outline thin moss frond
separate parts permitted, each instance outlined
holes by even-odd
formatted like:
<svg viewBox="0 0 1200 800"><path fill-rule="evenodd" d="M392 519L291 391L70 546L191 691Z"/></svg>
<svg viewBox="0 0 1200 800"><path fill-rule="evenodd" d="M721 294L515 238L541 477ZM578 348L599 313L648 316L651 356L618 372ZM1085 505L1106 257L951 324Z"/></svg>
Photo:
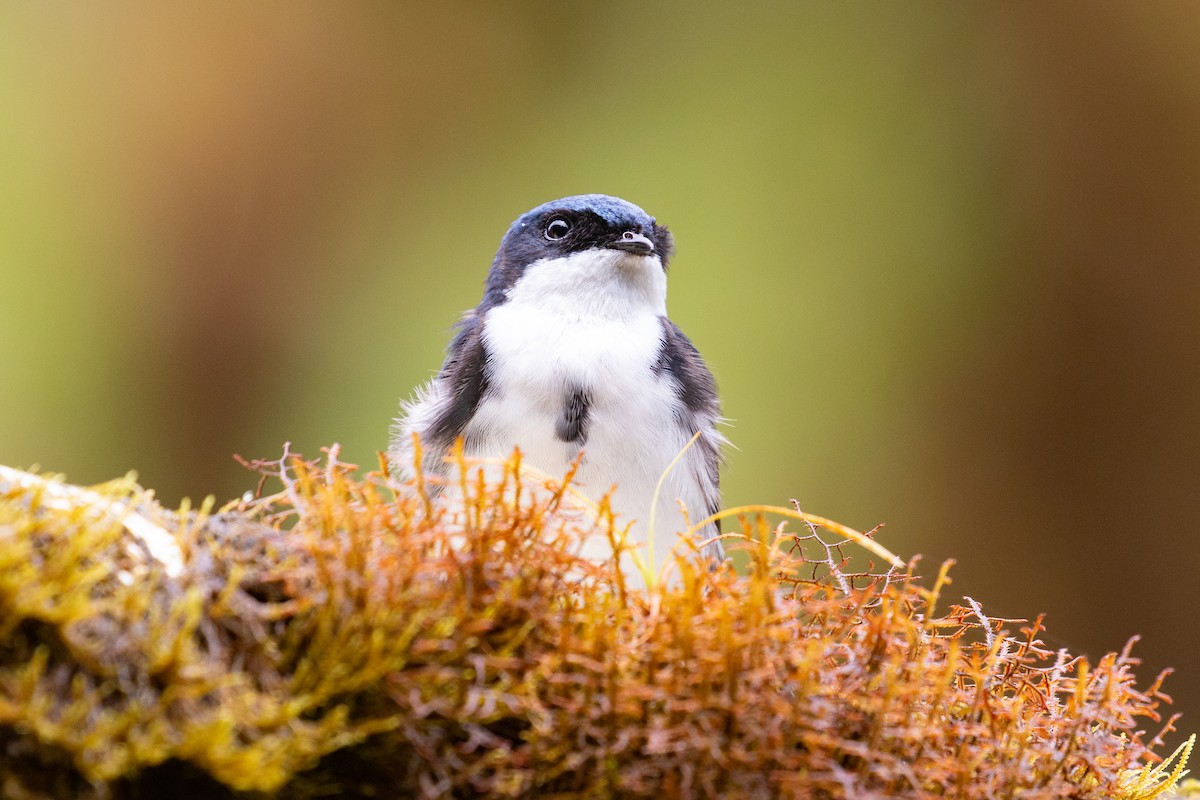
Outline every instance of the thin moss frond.
<svg viewBox="0 0 1200 800"><path fill-rule="evenodd" d="M1173 792L1187 773L1186 767L1197 737L1193 734L1170 755L1157 765L1148 765L1138 769L1131 770L1121 777L1120 786L1124 798L1128 800L1150 800Z"/></svg>

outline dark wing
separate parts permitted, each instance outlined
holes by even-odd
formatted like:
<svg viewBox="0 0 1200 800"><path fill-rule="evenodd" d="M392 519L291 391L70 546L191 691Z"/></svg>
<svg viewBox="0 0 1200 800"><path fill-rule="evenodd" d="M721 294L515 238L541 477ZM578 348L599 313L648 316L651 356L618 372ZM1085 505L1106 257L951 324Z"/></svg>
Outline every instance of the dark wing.
<svg viewBox="0 0 1200 800"><path fill-rule="evenodd" d="M413 467L414 454L412 444L413 433L419 434L423 450L422 469L428 474L445 473L444 457L456 439L464 433L488 387L488 355L482 337L483 321L475 312L468 312L461 322L457 333L449 346L446 360L435 379L419 391L413 401L402 404L404 414L394 425L388 457L398 474L408 474Z"/></svg>
<svg viewBox="0 0 1200 800"><path fill-rule="evenodd" d="M488 386L487 368L488 356L483 340L483 321L472 312L463 321L448 350L447 357L436 379L441 385L441 397L426 430L422 432L426 447L438 452L447 450L463 432L475 413L480 401Z"/></svg>
<svg viewBox="0 0 1200 800"><path fill-rule="evenodd" d="M720 417L720 408L715 379L697 349L679 327L665 316L660 316L663 344L655 368L656 372L670 374L678 385L683 404L684 424L689 434L702 433L693 446L700 451L705 475L701 477L705 482L704 493L708 506L704 511L707 516L719 511L719 474L721 461L720 446L724 439L715 427ZM718 541L707 553L719 561L723 558L723 549ZM720 533L719 520L714 531Z"/></svg>

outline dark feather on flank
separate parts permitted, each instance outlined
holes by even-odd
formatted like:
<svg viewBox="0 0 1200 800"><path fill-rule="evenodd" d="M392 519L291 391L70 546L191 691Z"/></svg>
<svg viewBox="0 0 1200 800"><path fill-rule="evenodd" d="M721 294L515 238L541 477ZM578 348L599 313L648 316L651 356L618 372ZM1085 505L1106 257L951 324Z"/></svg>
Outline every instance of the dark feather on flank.
<svg viewBox="0 0 1200 800"><path fill-rule="evenodd" d="M436 451L444 451L461 435L477 410L480 400L488 388L488 356L482 337L483 324L475 315L470 315L462 322L462 327L452 343L438 379L446 384L448 391L444 402L425 433L427 446Z"/></svg>
<svg viewBox="0 0 1200 800"><path fill-rule="evenodd" d="M689 411L707 418L710 424L715 422L719 412L716 383L698 351L687 336L667 317L659 316L663 340L662 348L654 368L659 372L669 372L679 384L683 402Z"/></svg>
<svg viewBox="0 0 1200 800"><path fill-rule="evenodd" d="M689 434L714 429L720 415L719 403L715 379L695 347L678 326L663 315L660 319L662 331L662 348L654 367L657 372L669 374L675 380L683 405L683 422ZM715 489L719 487L720 455L716 439L702 434L694 446L702 452L705 468ZM708 556L717 561L723 560L723 548L718 541L708 548ZM719 495L715 493L705 514L715 514L719 507ZM719 520L713 527L714 533L720 533L721 526Z"/></svg>

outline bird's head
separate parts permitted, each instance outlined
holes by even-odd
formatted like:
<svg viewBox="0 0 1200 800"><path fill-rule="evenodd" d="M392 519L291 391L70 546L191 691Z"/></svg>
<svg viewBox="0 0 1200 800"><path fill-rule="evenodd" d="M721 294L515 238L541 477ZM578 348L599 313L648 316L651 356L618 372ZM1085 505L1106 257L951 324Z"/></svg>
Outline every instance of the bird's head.
<svg viewBox="0 0 1200 800"><path fill-rule="evenodd" d="M515 294L585 300L596 294L628 293L630 302L641 298L660 306L665 300L665 271L674 247L670 231L637 206L619 198L597 194L571 196L540 205L516 219L501 242L487 280L484 306L505 304Z"/></svg>

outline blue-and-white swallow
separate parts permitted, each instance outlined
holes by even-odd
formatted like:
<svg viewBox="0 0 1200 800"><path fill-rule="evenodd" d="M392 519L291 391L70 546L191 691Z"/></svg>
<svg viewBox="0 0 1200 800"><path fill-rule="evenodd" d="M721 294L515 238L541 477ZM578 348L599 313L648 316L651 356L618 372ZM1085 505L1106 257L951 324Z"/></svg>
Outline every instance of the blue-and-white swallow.
<svg viewBox="0 0 1200 800"><path fill-rule="evenodd" d="M590 193L544 203L516 219L502 239L488 275L481 303L463 316L438 375L406 403L395 425L388 455L395 470L408 474L413 468L412 433L420 434L426 474L447 475L446 454L460 436L467 456L504 458L519 446L525 462L551 475L562 475L583 451L575 482L595 498L614 489L610 503L619 520L632 521L631 539L643 543L653 529L655 562L661 566L678 542L675 532L686 528L680 500L693 524L715 512L719 503L720 449L726 439L716 430L720 411L715 378L690 340L666 315L667 268L674 249L672 233L639 207L616 197ZM715 522L695 535L709 560L720 561L724 556ZM666 477L656 504L653 497L660 478L697 432L700 436Z"/></svg>

